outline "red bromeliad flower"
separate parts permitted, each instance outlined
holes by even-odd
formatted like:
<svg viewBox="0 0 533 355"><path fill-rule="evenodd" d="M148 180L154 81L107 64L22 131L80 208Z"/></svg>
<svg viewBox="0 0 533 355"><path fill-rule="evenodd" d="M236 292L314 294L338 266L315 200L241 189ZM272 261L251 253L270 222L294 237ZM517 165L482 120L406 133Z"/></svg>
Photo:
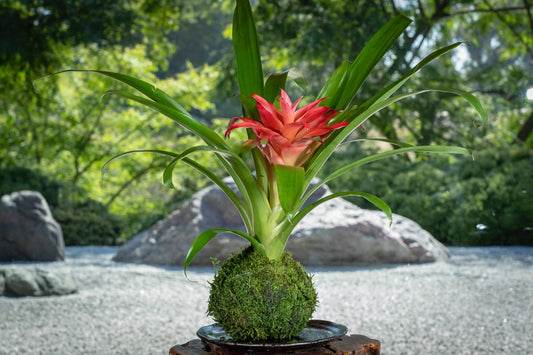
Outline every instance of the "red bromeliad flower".
<svg viewBox="0 0 533 355"><path fill-rule="evenodd" d="M260 148L263 154L271 164L277 165L300 166L307 160L321 143L330 135L333 130L344 127L350 122L343 122L327 125L338 112L330 108L318 105L324 98L313 102L297 110L301 97L293 104L285 91L281 88L280 110L260 96L251 95L257 102L257 106L261 120L259 121L244 117L236 117L231 120L225 134L226 138L234 128L251 128L257 138L246 141L242 145L254 145Z"/></svg>

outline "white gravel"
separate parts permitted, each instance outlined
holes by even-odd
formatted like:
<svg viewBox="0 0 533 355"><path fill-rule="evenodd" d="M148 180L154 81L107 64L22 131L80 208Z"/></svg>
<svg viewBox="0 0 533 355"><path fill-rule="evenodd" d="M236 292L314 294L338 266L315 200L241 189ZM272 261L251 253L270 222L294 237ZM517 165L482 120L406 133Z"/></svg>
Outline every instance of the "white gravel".
<svg viewBox="0 0 533 355"><path fill-rule="evenodd" d="M313 318L329 320L347 325L350 333L362 334L382 341L382 354L533 354L533 247L493 247L488 248L451 248L452 257L449 261L430 264L373 267L311 268L321 303ZM41 267L73 274L79 285L79 293L62 297L24 298L0 297L0 354L100 354L168 354L169 348L195 338L196 329L213 322L205 314L208 292L208 283L214 272L209 268L194 268L189 275L193 282L185 278L181 268L115 263L110 260L117 249L108 247L69 247L66 262L16 264L20 267Z"/></svg>

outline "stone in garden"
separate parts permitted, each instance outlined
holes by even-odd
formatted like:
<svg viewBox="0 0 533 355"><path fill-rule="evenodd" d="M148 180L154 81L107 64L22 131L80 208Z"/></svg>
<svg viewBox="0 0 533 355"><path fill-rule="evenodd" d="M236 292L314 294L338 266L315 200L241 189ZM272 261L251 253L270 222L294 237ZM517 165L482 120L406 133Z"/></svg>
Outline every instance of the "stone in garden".
<svg viewBox="0 0 533 355"><path fill-rule="evenodd" d="M0 261L22 260L27 261L60 261L65 259L64 241L60 225L53 217L47 202L39 192L33 191L21 191L2 196L0 203Z"/></svg>
<svg viewBox="0 0 533 355"><path fill-rule="evenodd" d="M18 297L31 296L40 296L63 295L71 294L78 291L78 286L70 273L49 271L41 268L33 268L19 267L11 266L0 271L3 276L5 286L4 294L11 294Z"/></svg>
<svg viewBox="0 0 533 355"><path fill-rule="evenodd" d="M328 201L316 208L302 220L290 237L286 249L298 260L307 266L348 265L385 263L421 263L448 259L448 252L444 246L412 220L398 215L393 215L393 224L389 227L389 221L381 211L364 210L341 198ZM217 186L212 186L195 193L187 204L150 228L137 235L120 248L114 259L116 261L152 264L183 265L188 249L198 234L207 229L219 227L244 230L239 214L222 191ZM211 265L211 256L223 261L233 252L238 252L249 243L243 239L227 233L218 236L207 244L194 260L192 265ZM313 201L332 193L326 186L321 186L312 197Z"/></svg>
<svg viewBox="0 0 533 355"><path fill-rule="evenodd" d="M4 273L0 271L0 296L4 295L5 289L5 279L3 274Z"/></svg>

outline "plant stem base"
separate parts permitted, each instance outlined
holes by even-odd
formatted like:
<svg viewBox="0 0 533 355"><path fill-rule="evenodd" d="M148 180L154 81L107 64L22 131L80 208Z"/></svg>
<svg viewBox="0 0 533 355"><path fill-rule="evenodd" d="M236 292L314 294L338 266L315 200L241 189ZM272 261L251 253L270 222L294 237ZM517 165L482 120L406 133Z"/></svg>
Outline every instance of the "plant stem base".
<svg viewBox="0 0 533 355"><path fill-rule="evenodd" d="M295 350L288 352L248 352L245 354L262 355L293 354L298 355L380 355L380 341L361 335L354 334L343 336L326 344L313 349L308 349L299 351ZM196 339L183 344L172 347L169 352L170 355L235 355L240 353L233 352L229 352L225 349L211 343Z"/></svg>

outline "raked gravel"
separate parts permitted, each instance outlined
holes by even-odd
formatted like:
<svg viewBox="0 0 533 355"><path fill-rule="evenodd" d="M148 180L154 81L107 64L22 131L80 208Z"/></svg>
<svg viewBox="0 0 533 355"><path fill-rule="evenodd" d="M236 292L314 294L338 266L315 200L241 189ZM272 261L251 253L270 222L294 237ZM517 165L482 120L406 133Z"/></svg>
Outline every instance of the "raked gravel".
<svg viewBox="0 0 533 355"><path fill-rule="evenodd" d="M533 354L533 247L488 247L484 248L450 248L452 258L445 262L411 265L358 267L310 268L319 296L320 304L313 318L329 320L347 325L350 333L361 334L381 340L382 355L420 354ZM100 354L168 354L169 348L195 338L198 327L214 323L205 314L208 295L208 282L214 276L211 268L193 268L188 275L192 281L185 279L182 268L116 263L110 261L117 249L109 247L68 247L66 262L44 263L18 263L16 267L40 267L59 272L72 272L78 284L79 292L73 295L36 298L28 297L22 298L0 297L0 354Z"/></svg>

